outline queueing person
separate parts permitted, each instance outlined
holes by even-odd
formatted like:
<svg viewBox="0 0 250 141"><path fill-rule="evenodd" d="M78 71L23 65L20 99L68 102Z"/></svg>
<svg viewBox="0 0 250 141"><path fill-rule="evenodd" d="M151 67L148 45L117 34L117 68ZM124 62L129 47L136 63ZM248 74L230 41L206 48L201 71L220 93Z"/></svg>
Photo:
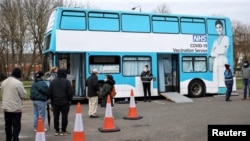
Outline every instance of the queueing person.
<svg viewBox="0 0 250 141"><path fill-rule="evenodd" d="M2 99L2 108L4 113L5 129L6 137L6 141L19 141L19 135L21 130L21 126L22 108L22 104L23 106L22 100L26 97L27 93L22 82L20 81L21 75L21 69L19 68L14 68L11 74L11 76L6 79L1 83ZM1 139L3 139L2 136Z"/></svg>
<svg viewBox="0 0 250 141"><path fill-rule="evenodd" d="M35 82L31 85L30 92L30 98L33 102L33 120L34 118L33 125L34 130L36 133L37 126L37 122L39 117L42 117L43 121L43 123L45 123L46 115L46 111L48 91L48 86L44 80L43 78L44 74L42 71L37 71L39 72L35 73ZM47 129L45 128L44 130L46 131Z"/></svg>
<svg viewBox="0 0 250 141"><path fill-rule="evenodd" d="M100 117L95 113L97 113L98 101L99 92L98 75L98 71L97 69L93 69L92 72L91 77L90 75L86 81L87 89L87 95L88 99L89 109L88 113L90 118L96 118Z"/></svg>
<svg viewBox="0 0 250 141"><path fill-rule="evenodd" d="M101 107L106 107L107 100L107 96L110 95L111 101L111 105L113 108L114 103L113 102L113 97L115 96L111 95L111 93L114 86L115 88L114 84L115 86L115 80L114 80L112 75L106 75L104 81L103 90L102 88L102 93L101 97L102 97Z"/></svg>
<svg viewBox="0 0 250 141"><path fill-rule="evenodd" d="M72 89L70 81L66 79L67 75L67 73L65 69L59 69L57 73L57 77L52 81L49 87L49 91L48 94L51 99L51 100L53 107L54 122L55 136L62 135L60 136L65 136L70 134L71 133L67 131L68 121L68 115L70 108L70 106L72 99L73 96ZM61 125L61 132L59 129L59 121L60 113L62 118Z"/></svg>

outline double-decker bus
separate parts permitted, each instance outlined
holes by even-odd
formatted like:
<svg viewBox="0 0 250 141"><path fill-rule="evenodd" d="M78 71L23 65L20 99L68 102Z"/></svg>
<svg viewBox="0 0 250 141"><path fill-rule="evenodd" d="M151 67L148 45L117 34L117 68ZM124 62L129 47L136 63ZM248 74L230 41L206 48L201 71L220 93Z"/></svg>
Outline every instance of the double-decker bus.
<svg viewBox="0 0 250 141"><path fill-rule="evenodd" d="M173 93L195 97L200 97L209 94L225 94L226 90L224 82L224 76L225 64L230 64L232 70L234 70L233 61L233 41L231 23L229 18L225 17L182 15L153 13L149 13L122 11L98 10L79 8L74 8L58 7L51 15L49 20L44 38L44 46L43 51L45 60L43 66L44 71L49 71L49 68L53 66L66 69L68 74L67 77L72 83L75 99L86 97L85 90L85 80L91 75L91 71L95 68L99 71L98 79L103 80L106 74L112 74L116 82L115 86L117 91L116 98L123 98L130 97L131 90L133 90L135 97L143 97L143 89L140 75L145 65L148 65L154 77L151 83L151 92L152 96L158 96L164 93Z"/></svg>

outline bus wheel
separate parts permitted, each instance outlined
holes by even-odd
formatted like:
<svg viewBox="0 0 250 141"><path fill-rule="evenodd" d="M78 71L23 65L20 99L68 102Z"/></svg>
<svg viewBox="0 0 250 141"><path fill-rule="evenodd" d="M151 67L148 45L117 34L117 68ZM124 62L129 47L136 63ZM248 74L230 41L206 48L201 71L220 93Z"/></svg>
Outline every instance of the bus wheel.
<svg viewBox="0 0 250 141"><path fill-rule="evenodd" d="M203 82L199 80L194 80L190 82L188 89L189 93L187 94L191 97L201 97L205 95L205 86Z"/></svg>

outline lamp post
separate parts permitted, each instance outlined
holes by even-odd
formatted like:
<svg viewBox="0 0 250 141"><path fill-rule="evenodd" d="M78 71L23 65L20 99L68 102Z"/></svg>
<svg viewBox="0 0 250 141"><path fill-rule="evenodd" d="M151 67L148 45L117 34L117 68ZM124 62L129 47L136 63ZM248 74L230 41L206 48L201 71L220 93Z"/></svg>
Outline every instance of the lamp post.
<svg viewBox="0 0 250 141"><path fill-rule="evenodd" d="M131 9L131 10L135 10L136 8L140 8L139 9L141 13L141 6L137 6L132 8Z"/></svg>

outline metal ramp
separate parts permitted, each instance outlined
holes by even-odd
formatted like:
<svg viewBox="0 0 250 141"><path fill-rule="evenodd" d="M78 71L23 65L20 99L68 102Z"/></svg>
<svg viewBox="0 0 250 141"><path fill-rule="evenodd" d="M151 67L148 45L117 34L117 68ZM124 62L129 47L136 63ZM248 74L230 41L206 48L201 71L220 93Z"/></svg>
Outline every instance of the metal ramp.
<svg viewBox="0 0 250 141"><path fill-rule="evenodd" d="M193 102L193 100L183 95L176 92L163 92L165 93L160 93L162 96L167 97L165 98L173 102L178 103L182 103Z"/></svg>

